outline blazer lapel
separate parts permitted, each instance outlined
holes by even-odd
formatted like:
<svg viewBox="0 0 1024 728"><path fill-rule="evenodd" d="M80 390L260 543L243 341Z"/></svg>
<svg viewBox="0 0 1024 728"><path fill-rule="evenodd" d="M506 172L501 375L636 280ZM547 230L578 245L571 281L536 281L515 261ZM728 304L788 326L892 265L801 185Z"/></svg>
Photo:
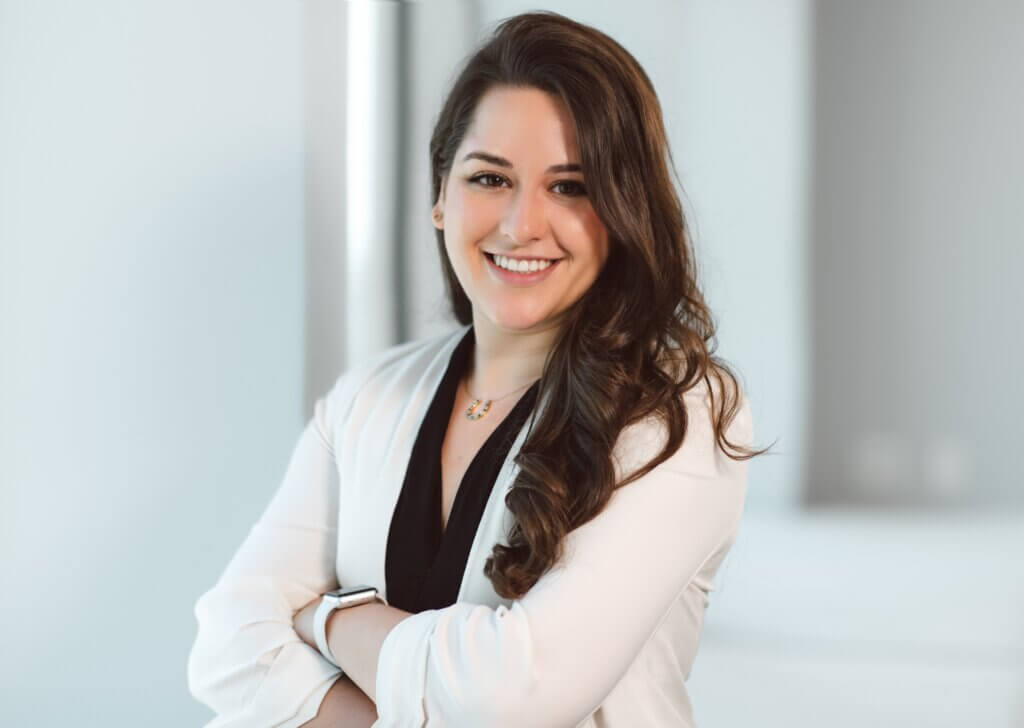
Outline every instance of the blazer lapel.
<svg viewBox="0 0 1024 728"><path fill-rule="evenodd" d="M452 352L469 326L464 326L430 346L420 346L394 360L390 359L372 371L352 402L344 422L335 435L335 446L339 475L339 503L337 563L338 582L343 585L369 584L377 587L386 597L386 548L392 516L402 488L413 445L428 408L447 367Z"/></svg>
<svg viewBox="0 0 1024 728"><path fill-rule="evenodd" d="M492 489L480 521L467 561L457 601L487 605L495 609L499 604L510 608L512 601L497 594L490 580L484 573L484 564L497 543L508 544L507 535L514 523L514 517L505 504L505 498L512 487L520 469L514 460L520 451L532 423L540 409L539 402L534 411L520 430L510 449Z"/></svg>

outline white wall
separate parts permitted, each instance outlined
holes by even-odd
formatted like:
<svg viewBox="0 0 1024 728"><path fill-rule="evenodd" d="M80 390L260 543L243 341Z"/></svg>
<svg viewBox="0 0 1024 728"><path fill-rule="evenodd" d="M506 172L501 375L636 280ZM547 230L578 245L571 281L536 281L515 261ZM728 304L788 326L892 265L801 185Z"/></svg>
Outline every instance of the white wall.
<svg viewBox="0 0 1024 728"><path fill-rule="evenodd" d="M697 244L697 254L712 311L720 323L719 352L744 378L751 401L757 445L764 446L776 441L771 453L751 461L748 508L756 512L785 514L801 506L807 441L808 373L811 367L808 328L808 238L812 56L812 9L809 0L705 2L687 0L675 42L678 86L664 85L674 130L673 149L686 195Z"/></svg>
<svg viewBox="0 0 1024 728"><path fill-rule="evenodd" d="M345 364L345 281L346 165L346 119L345 88L347 72L346 31L347 3L336 0L305 0L303 26L305 225L305 361L304 412L311 415L315 401L330 389Z"/></svg>
<svg viewBox="0 0 1024 728"><path fill-rule="evenodd" d="M0 582L5 596L0 601L0 725L195 726L209 714L186 693L186 658L195 633L192 603L215 579L277 485L302 424L302 225L301 6L294 2L0 2L0 426Z"/></svg>

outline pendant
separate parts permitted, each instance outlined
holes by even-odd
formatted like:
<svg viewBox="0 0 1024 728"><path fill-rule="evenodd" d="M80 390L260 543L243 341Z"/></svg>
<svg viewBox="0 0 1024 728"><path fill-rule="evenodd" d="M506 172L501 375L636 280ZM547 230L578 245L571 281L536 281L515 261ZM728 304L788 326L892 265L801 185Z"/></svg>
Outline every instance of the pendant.
<svg viewBox="0 0 1024 728"><path fill-rule="evenodd" d="M493 400L485 400L475 399L467 409L465 414L468 420L477 420L486 415L490 408ZM482 406L482 409L478 409Z"/></svg>

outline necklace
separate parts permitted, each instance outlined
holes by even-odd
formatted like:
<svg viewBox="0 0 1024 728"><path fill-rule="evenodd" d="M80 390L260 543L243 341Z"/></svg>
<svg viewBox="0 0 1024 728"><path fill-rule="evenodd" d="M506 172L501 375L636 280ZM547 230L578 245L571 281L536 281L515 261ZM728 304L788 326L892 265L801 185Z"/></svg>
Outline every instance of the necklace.
<svg viewBox="0 0 1024 728"><path fill-rule="evenodd" d="M466 394L472 401L465 413L466 418L474 421L480 419L486 415L494 402L500 401L531 385L534 382L530 382L502 396L495 399L482 399L473 397L469 392L465 380L462 381L463 387Z"/></svg>

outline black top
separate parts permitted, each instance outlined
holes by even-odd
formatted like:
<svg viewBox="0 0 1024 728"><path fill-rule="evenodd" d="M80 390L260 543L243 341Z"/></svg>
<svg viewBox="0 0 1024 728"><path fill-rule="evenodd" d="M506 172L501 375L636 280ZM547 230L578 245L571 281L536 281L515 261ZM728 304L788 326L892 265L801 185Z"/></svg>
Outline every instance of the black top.
<svg viewBox="0 0 1024 728"><path fill-rule="evenodd" d="M470 550L482 515L500 469L516 437L532 411L538 388L538 381L529 388L477 452L467 469L458 488L445 529L441 529L441 450L459 383L469 364L474 344L474 333L471 326L453 351L446 370L421 425L412 450L401 492L392 517L386 551L386 594L389 605L414 613L449 606L456 602Z"/></svg>

